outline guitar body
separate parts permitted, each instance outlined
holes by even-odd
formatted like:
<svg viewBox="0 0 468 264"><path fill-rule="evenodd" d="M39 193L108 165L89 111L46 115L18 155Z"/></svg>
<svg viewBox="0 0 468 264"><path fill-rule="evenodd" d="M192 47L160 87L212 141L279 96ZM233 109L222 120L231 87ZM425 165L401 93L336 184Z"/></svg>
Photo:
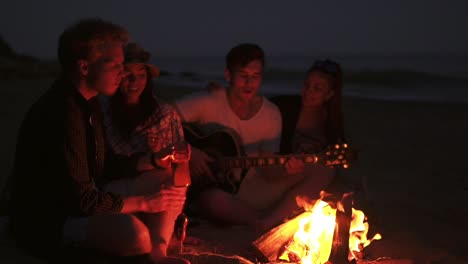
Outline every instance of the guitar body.
<svg viewBox="0 0 468 264"><path fill-rule="evenodd" d="M287 190L302 179L300 175L294 176L283 177L285 173L284 169L280 167L276 169L279 174L275 181L267 180L259 175L256 168L245 169L237 168L225 168L218 163L213 166L213 173L217 175L217 178L221 179L220 182L214 185L231 193L238 199L252 207L261 210L265 209L278 200L284 193ZM216 129L209 133L204 134L195 126L188 124L183 125L185 139L188 143L197 148L202 150L217 161L221 161L225 158L244 157L244 152L236 133L228 128Z"/></svg>
<svg viewBox="0 0 468 264"><path fill-rule="evenodd" d="M193 125L185 124L183 126L185 140L195 147L203 150L218 157L233 157L241 155L243 153L242 148L239 141L235 135L234 132L227 128L225 129L217 129L209 133L206 133L206 135Z"/></svg>
<svg viewBox="0 0 468 264"><path fill-rule="evenodd" d="M216 160L220 160L226 157L239 157L243 155L243 149L239 139L235 132L228 128L223 128L214 130L208 133L204 133L194 125L188 124L183 124L184 136L185 140L191 145L203 151ZM237 192L242 177L243 171L239 169L228 169L224 168L218 162L212 165L212 172L220 181L214 185L233 193ZM194 178L198 178L203 177L203 175L194 175Z"/></svg>

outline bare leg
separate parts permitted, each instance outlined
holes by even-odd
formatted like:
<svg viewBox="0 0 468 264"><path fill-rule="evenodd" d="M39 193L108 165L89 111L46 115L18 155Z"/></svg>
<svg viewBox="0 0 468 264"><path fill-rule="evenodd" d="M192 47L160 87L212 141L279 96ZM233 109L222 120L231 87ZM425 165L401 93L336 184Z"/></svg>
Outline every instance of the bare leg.
<svg viewBox="0 0 468 264"><path fill-rule="evenodd" d="M299 207L296 202L296 196L304 196L311 200L314 200L320 198L320 191L325 189L331 182L335 174L335 170L319 165L306 165L304 172L305 174L303 181L300 182L292 187L283 197L277 206L273 207L269 214L257 222L257 228L263 231L267 230L279 224L293 212L299 209Z"/></svg>
<svg viewBox="0 0 468 264"><path fill-rule="evenodd" d="M167 251L174 229L175 221L181 210L177 211L167 211L153 214L145 213L138 214L138 216L146 226L151 240L152 247L150 253L152 260L158 263L186 263L184 259L168 258L167 255ZM125 196L140 195L145 195L154 193L160 191L163 185L168 186L172 184L172 173L170 169L165 170L153 170L145 172L135 178L118 181L109 185L107 189L120 193Z"/></svg>
<svg viewBox="0 0 468 264"><path fill-rule="evenodd" d="M135 256L149 253L151 250L151 242L149 233L147 228L139 219L132 215L124 214L117 214L113 215L97 215L88 217L88 222L86 228L85 240L82 245L89 248L96 249L107 254L115 256Z"/></svg>
<svg viewBox="0 0 468 264"><path fill-rule="evenodd" d="M213 189L206 190L201 193L197 202L197 206L203 214L212 219L220 221L224 224L252 224L259 218L260 214L259 212L243 203L242 201L235 199L233 195L222 190L213 188Z"/></svg>
<svg viewBox="0 0 468 264"><path fill-rule="evenodd" d="M143 222L147 225L150 234L153 247L151 254L152 259L156 261L158 259L167 255L167 250L172 237L174 229L175 221L178 215L182 212L182 207L181 210L173 211L167 211L155 214L141 214L141 218Z"/></svg>

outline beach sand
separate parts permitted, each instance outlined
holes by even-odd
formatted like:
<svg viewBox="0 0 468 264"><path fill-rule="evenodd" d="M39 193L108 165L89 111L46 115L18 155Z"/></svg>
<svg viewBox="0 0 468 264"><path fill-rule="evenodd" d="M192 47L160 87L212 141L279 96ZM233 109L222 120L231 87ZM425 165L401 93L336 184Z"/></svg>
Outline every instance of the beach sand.
<svg viewBox="0 0 468 264"><path fill-rule="evenodd" d="M364 181L365 199L358 202L368 217L372 232L379 232L384 236L382 240L373 242L366 250L370 258L388 257L394 259L409 259L416 263L468 263L468 210L466 205L468 193L468 164L467 160L468 138L468 104L413 102L390 102L350 98L345 98L344 105L347 134L350 140L350 146L359 151L359 158L344 175L356 182ZM51 78L37 80L4 80L0 82L0 114L3 121L0 154L0 186L2 186L11 169L17 131L26 110L51 84ZM188 235L200 238L203 242L197 246L187 246L185 256L195 263L242 263L242 257L254 262L257 255L250 243L257 238L257 234L245 227L221 228L204 223L188 230ZM11 241L4 238L0 240L0 263L41 263L15 249ZM169 93L167 88L160 91L163 97L172 99L187 91L187 89ZM240 257L226 258L232 254ZM222 256L212 256L213 252Z"/></svg>

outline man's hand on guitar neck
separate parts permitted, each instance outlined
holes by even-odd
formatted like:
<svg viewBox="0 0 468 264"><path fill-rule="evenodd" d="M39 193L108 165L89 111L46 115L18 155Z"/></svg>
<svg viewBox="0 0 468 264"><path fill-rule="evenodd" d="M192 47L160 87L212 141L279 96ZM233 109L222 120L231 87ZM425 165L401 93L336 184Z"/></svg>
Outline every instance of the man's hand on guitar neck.
<svg viewBox="0 0 468 264"><path fill-rule="evenodd" d="M292 156L293 157L289 158L285 164L285 168L288 175L292 175L300 173L304 170L305 165L303 161Z"/></svg>
<svg viewBox="0 0 468 264"><path fill-rule="evenodd" d="M305 165L303 161L292 156L288 158L288 159L284 165L284 170L280 169L279 171L277 167L262 167L262 177L263 177L268 180L273 181L282 181L287 179L289 175L296 175L302 173L304 170Z"/></svg>
<svg viewBox="0 0 468 264"><path fill-rule="evenodd" d="M190 167L192 178L197 178L193 181L200 181L205 182L207 181L206 177L208 177L210 181L216 181L213 174L210 164L214 163L215 161L214 159L201 150L192 146L190 163ZM198 178L202 176L204 178Z"/></svg>

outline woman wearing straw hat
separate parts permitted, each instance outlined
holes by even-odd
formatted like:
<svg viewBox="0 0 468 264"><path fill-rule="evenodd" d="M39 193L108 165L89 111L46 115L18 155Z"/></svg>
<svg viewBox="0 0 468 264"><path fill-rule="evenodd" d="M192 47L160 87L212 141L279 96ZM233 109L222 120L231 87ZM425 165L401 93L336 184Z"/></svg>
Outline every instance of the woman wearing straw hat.
<svg viewBox="0 0 468 264"><path fill-rule="evenodd" d="M159 76L160 70L155 66L148 63L150 54L134 43L129 43L125 49L125 56L124 67L127 73L115 95L109 98L103 98L104 125L106 132L106 140L114 153L127 156L142 155L136 166L141 174L133 178L123 178L113 181L107 185L107 190L121 194L125 197L139 195L161 197L160 212L142 213L137 216L148 230L151 240L151 259L157 263L188 263L184 258L167 257L167 249L173 233L176 218L182 211L186 192L186 187L179 188L173 187L171 159L174 150L186 158L186 162L190 157L190 146L184 143L183 133L179 116L172 106L162 102L153 95L153 79ZM118 175L117 171L108 175ZM176 162L184 162L183 159Z"/></svg>

